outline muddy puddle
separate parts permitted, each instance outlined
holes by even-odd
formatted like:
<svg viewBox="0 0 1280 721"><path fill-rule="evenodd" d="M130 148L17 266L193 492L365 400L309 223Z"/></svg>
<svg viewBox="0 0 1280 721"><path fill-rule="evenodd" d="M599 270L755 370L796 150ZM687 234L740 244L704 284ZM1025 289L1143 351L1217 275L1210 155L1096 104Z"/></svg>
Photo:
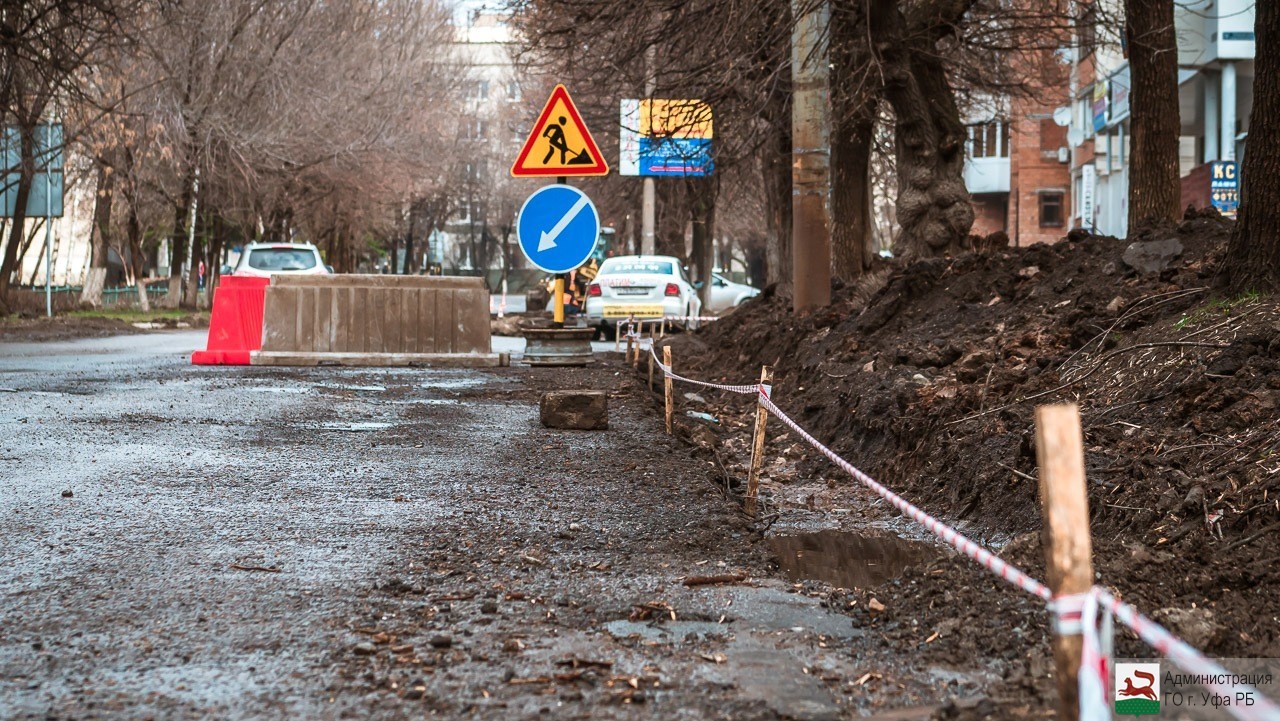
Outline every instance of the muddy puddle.
<svg viewBox="0 0 1280 721"><path fill-rule="evenodd" d="M787 577L794 581L817 580L842 588L866 588L876 586L899 576L908 568L936 558L940 553L937 547L924 542L908 540L884 532L860 533L830 530L816 532L770 537L769 543L779 565Z"/></svg>

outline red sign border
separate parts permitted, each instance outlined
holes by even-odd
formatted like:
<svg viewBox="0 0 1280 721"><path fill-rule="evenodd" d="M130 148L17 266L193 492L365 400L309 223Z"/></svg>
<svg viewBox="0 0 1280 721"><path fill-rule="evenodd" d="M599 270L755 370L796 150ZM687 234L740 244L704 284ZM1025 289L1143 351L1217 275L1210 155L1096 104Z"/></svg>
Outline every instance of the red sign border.
<svg viewBox="0 0 1280 721"><path fill-rule="evenodd" d="M557 84L534 125L510 171L512 177L603 176L609 174L609 166L563 84ZM535 168L521 167L526 161L550 116L557 99L563 100L570 118L581 129L588 154L596 160L595 164L588 166L578 166L571 168Z"/></svg>

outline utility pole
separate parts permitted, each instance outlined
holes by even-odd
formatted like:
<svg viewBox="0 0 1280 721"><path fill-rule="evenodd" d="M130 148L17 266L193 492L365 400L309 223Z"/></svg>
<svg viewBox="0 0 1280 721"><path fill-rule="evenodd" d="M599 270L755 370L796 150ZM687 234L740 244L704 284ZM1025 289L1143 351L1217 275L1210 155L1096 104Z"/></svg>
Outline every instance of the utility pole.
<svg viewBox="0 0 1280 721"><path fill-rule="evenodd" d="M792 166L793 170L792 217L793 310L800 313L830 304L831 258L829 213L830 175L829 67L827 39L830 10L826 1L813 3L808 0L791 0L794 21L791 62L793 92L792 115Z"/></svg>
<svg viewBox="0 0 1280 721"><path fill-rule="evenodd" d="M655 217L656 195L655 182L653 177L644 177L642 189L642 214L641 255L653 255L656 249L655 238ZM651 100L656 90L656 46L650 45L645 52L645 96L641 103Z"/></svg>

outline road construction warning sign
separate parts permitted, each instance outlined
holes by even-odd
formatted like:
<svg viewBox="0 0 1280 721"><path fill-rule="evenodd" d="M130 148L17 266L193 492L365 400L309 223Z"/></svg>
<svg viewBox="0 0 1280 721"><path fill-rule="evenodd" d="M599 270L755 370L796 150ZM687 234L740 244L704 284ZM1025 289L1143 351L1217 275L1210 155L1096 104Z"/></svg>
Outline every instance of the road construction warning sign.
<svg viewBox="0 0 1280 721"><path fill-rule="evenodd" d="M607 164L563 85L557 85L550 96L511 170L511 175L517 177L575 176L590 176L607 175L609 171Z"/></svg>

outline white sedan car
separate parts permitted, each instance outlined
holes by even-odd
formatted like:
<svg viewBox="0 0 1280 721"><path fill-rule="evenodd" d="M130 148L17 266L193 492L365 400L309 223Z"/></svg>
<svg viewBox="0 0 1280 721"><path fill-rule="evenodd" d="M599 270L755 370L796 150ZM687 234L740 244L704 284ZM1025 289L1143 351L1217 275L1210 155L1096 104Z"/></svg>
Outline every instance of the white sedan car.
<svg viewBox="0 0 1280 721"><path fill-rule="evenodd" d="M245 276L268 277L274 274L328 274L332 272L326 267L316 246L309 243L250 243L245 246L233 271L234 275Z"/></svg>
<svg viewBox="0 0 1280 721"><path fill-rule="evenodd" d="M588 286L585 313L589 325L600 327L607 333L611 333L619 322L632 318L639 320L655 320L664 317L695 317L701 315L702 307L696 290L687 277L678 259L667 256L620 256L606 259L601 265L593 282ZM697 322L681 320L674 323L689 328L697 328Z"/></svg>
<svg viewBox="0 0 1280 721"><path fill-rule="evenodd" d="M718 274L713 274L712 286L708 306L708 310L714 313L722 313L737 307L747 300L760 295L760 290L749 285L733 282Z"/></svg>

